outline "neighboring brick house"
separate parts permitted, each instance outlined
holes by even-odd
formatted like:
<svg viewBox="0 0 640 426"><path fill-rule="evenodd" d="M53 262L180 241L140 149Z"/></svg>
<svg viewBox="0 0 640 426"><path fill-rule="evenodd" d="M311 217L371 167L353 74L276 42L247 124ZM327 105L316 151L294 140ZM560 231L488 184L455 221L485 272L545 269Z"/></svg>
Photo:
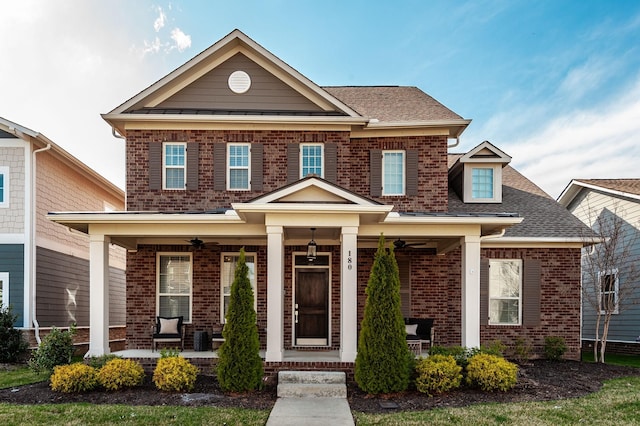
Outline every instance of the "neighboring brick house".
<svg viewBox="0 0 640 426"><path fill-rule="evenodd" d="M49 211L72 210L124 210L124 192L82 163L43 135L0 117L0 283L3 307L10 305L17 318L16 326L24 330L32 346L53 327L65 328L76 322L78 330L75 342L88 344L89 335L89 240L87 236L47 220L46 215ZM111 342L123 341L125 322L125 251L115 246L110 251L111 306L110 310Z"/></svg>
<svg viewBox="0 0 640 426"><path fill-rule="evenodd" d="M621 232L614 259L610 261L597 260L583 269L583 282L588 293L583 299L583 316L582 331L583 347L592 346L595 338L596 311L595 305L602 302L602 298L611 296L611 300L615 305L609 326L606 349L609 352L640 354L640 262L640 179L577 179L571 181L557 200L589 227L596 229L603 224L611 230L612 223L619 222ZM594 295L598 287L591 284L595 273L599 275L601 287L598 296ZM596 248L585 248L585 256L598 256L602 253ZM607 230L601 230L602 237L607 236ZM602 336L602 326L599 335Z"/></svg>
<svg viewBox="0 0 640 426"><path fill-rule="evenodd" d="M545 335L563 336L569 348L568 358L580 357L580 232L584 226L540 189L509 166L510 157L487 141L465 154L448 155L449 143L456 140L470 123L415 87L319 87L237 29L179 68L102 117L126 139L127 213L51 214L53 220L90 234L95 287L109 288L103 251L109 241L129 249L127 260L127 348L151 348L149 326L157 315L183 314L187 323L187 345L192 344L192 332L221 326L236 259L241 246L247 253L255 292L258 323L267 366L290 364L298 352L317 351L317 360L349 366L356 357L358 328L364 311L365 290L379 235L395 246L402 282L402 308L405 316L435 318L436 344L475 347L498 338L510 346L520 336L540 355ZM89 353L97 355L105 353L104 334L95 328ZM310 239L317 243L317 254L311 263L307 257Z"/></svg>

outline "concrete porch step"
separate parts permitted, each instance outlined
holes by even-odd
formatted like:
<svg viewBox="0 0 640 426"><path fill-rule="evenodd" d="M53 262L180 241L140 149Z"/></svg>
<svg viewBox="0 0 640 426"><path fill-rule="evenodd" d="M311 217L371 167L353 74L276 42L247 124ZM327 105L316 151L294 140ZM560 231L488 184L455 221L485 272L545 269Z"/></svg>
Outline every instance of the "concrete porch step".
<svg viewBox="0 0 640 426"><path fill-rule="evenodd" d="M346 387L346 376L344 372L297 371L282 371L278 373L278 386L277 391L278 397L290 397L303 398L307 397L340 398L346 398L347 394Z"/></svg>

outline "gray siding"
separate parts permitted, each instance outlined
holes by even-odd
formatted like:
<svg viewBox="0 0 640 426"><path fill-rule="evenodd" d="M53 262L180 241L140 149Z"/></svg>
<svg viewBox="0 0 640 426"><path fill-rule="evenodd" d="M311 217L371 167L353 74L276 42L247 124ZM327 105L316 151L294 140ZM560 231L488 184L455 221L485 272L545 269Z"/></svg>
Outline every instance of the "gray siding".
<svg viewBox="0 0 640 426"><path fill-rule="evenodd" d="M158 105L157 108L194 109L235 110L286 111L321 111L320 108L244 55L239 53ZM231 91L228 86L228 79L230 74L238 70L246 71L251 79L251 87L245 94L237 94Z"/></svg>
<svg viewBox="0 0 640 426"><path fill-rule="evenodd" d="M629 263L640 265L640 206L639 201L615 197L602 192L590 190L583 190L582 194L577 197L568 208L572 213L589 226L593 226L597 216L616 214L626 222L624 230L627 240L633 244L627 264L623 263L618 264L620 289L622 294L624 288L633 289L632 293L621 297L621 306L619 314L613 314L609 329L608 340L613 341L634 342L640 335L640 283L637 276L635 282L629 280L628 273L630 269ZM593 305L588 298L583 297L583 328L582 335L583 339L593 339L595 335L596 312ZM583 281L585 288L589 289L590 276L583 270Z"/></svg>
<svg viewBox="0 0 640 426"><path fill-rule="evenodd" d="M79 326L89 326L89 261L54 251L38 247L36 272L37 286L36 303L37 307L36 313L40 326L46 327L51 326L65 327L75 322ZM115 268L110 268L110 325L125 325L125 283L124 272Z"/></svg>
<svg viewBox="0 0 640 426"><path fill-rule="evenodd" d="M8 272L10 284L9 303L12 308L12 312L18 316L17 320L15 325L19 327L25 326L23 314L24 308L24 246L21 244L5 244L0 246L0 272Z"/></svg>

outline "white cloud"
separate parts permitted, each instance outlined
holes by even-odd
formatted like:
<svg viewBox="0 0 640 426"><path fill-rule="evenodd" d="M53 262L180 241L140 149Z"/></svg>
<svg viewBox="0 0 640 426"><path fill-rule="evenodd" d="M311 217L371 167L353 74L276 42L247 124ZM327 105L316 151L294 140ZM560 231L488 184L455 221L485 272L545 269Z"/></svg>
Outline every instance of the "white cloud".
<svg viewBox="0 0 640 426"><path fill-rule="evenodd" d="M191 45L191 36L186 34L178 28L176 28L171 31L171 38L174 42L177 49L181 52L190 47Z"/></svg>
<svg viewBox="0 0 640 426"><path fill-rule="evenodd" d="M579 178L613 178L638 177L637 160L640 156L640 145L637 140L640 132L640 74L631 86L623 89L595 106L559 116L538 131L509 145L508 151L514 158L514 166L555 198L572 179Z"/></svg>
<svg viewBox="0 0 640 426"><path fill-rule="evenodd" d="M166 19L166 15L161 7L157 8L159 14L155 21L154 22L153 26L155 31L158 32L165 26Z"/></svg>

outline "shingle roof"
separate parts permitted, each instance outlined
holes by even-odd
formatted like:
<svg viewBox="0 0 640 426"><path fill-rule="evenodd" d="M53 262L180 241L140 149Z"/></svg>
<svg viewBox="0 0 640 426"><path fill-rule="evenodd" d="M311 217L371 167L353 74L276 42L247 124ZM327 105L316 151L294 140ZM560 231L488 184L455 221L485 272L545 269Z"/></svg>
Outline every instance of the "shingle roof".
<svg viewBox="0 0 640 426"><path fill-rule="evenodd" d="M506 212L515 213L524 218L523 222L508 229L504 237L560 238L580 238L593 235L591 230L541 189L532 182L510 166L505 166L503 172L502 203L464 203L453 190L449 188L449 212L453 214L466 213L473 213ZM448 156L450 168L461 155L453 154Z"/></svg>
<svg viewBox="0 0 640 426"><path fill-rule="evenodd" d="M616 191L624 192L636 195L640 195L640 179L576 179L576 181Z"/></svg>
<svg viewBox="0 0 640 426"><path fill-rule="evenodd" d="M377 119L381 122L405 122L447 120L462 120L463 118L446 107L439 102L416 87L390 86L346 86L342 87L331 86L322 88L366 118Z"/></svg>

